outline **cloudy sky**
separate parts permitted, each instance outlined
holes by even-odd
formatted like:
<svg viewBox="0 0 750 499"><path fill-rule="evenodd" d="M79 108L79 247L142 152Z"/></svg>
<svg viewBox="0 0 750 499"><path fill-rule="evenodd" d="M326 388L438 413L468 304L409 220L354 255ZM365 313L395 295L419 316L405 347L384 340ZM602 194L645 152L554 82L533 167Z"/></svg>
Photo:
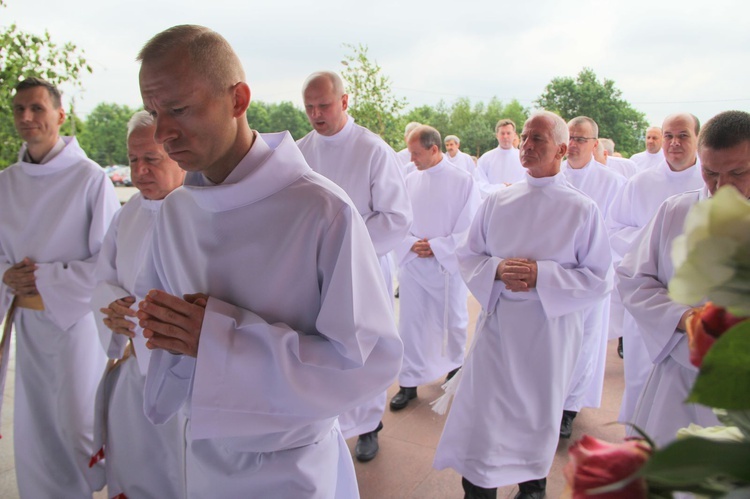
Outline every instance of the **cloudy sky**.
<svg viewBox="0 0 750 499"><path fill-rule="evenodd" d="M83 78L84 90L67 91L66 98L75 94L78 112L85 114L102 101L140 106L135 55L152 35L174 24L203 24L226 36L241 58L255 99L268 102L291 101L301 107L300 86L307 74L320 69L340 70L346 43L368 45L370 56L391 80L395 94L406 98L411 106L434 105L442 98L449 105L461 96L484 102L495 96L506 102L514 98L529 108L554 76L575 76L584 67L591 67L599 78L613 79L627 101L658 125L668 113L688 110L704 120L725 109L750 110L750 4L743 1L586 0L478 1L415 1L267 0L184 0L177 2L130 0L6 0L7 8L0 8L0 27L15 22L23 31L41 33L47 28L55 42L71 41L83 49L95 72Z"/></svg>

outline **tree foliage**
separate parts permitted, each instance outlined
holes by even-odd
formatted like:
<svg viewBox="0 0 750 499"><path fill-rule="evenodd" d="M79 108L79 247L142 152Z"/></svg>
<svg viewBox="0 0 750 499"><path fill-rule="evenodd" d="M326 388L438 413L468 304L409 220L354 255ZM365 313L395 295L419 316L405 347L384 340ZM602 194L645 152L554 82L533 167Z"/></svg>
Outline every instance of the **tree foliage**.
<svg viewBox="0 0 750 499"><path fill-rule="evenodd" d="M311 126L304 111L296 107L293 103L286 101L279 103L267 103L260 101L252 101L246 113L249 124L252 128L261 132L277 132L285 130L289 131L296 141L312 130Z"/></svg>
<svg viewBox="0 0 750 499"><path fill-rule="evenodd" d="M395 97L392 91L390 79L381 73L381 68L376 62L369 59L367 46L361 44L357 45L345 44L353 53L347 54L342 62L343 67L342 76L346 83L349 96L349 113L355 120L359 124L379 135L394 148L398 148L403 141L403 127L399 126L398 114L406 107L405 99Z"/></svg>
<svg viewBox="0 0 750 499"><path fill-rule="evenodd" d="M80 76L85 72L92 72L92 68L87 63L83 52L71 43L58 44L52 40L47 30L42 36L21 31L15 23L0 31L0 168L4 168L16 161L18 151L22 143L15 130L13 121L12 106L13 89L18 82L30 76L41 77L58 86L63 83L70 83L74 86L80 86ZM0 6L4 6L4 2L0 2Z"/></svg>
<svg viewBox="0 0 750 499"><path fill-rule="evenodd" d="M124 165L128 164L126 136L127 136L127 124L129 120L136 111L128 106L111 103L100 103L88 115L82 127L79 125L77 138L82 148L90 158L103 166L114 165Z"/></svg>
<svg viewBox="0 0 750 499"><path fill-rule="evenodd" d="M546 87L544 93L534 102L540 107L557 113L566 121L578 116L587 116L596 121L599 127L599 136L611 138L617 144L617 150L627 157L641 150L643 137L648 126L644 114L636 110L626 101L621 98L622 92L615 87L614 81L605 79L601 83L591 68L584 68L575 79L571 77L555 77Z"/></svg>
<svg viewBox="0 0 750 499"><path fill-rule="evenodd" d="M477 157L498 146L494 130L497 122L501 119L508 118L513 120L519 130L528 116L528 112L516 99L505 105L495 97L487 103L479 102L472 104L468 98L460 98L452 104L450 108L441 100L436 107L424 106L413 109L402 118L402 130L406 123L413 121L432 126L438 130L443 138L448 135L456 135L461 141L461 150L466 153Z"/></svg>

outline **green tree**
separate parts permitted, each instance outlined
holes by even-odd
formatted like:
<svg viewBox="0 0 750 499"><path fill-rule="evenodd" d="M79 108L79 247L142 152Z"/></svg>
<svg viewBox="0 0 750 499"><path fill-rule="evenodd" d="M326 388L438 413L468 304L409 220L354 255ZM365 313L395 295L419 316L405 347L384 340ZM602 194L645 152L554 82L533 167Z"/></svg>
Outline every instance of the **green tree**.
<svg viewBox="0 0 750 499"><path fill-rule="evenodd" d="M248 120L252 128L260 132L277 132L285 130L289 131L295 140L300 139L312 129L304 111L296 107L293 103L286 101L279 103L267 103L260 101L252 101L246 113Z"/></svg>
<svg viewBox="0 0 750 499"><path fill-rule="evenodd" d="M605 79L601 83L591 68L584 68L575 79L571 77L555 77L546 87L544 93L534 102L540 107L557 113L566 121L578 116L587 116L596 121L599 127L599 136L611 138L617 145L617 150L627 157L641 149L641 140L648 126L645 115L632 107L630 103L621 98L622 92L615 87L614 81Z"/></svg>
<svg viewBox="0 0 750 499"><path fill-rule="evenodd" d="M343 66L342 75L347 84L347 92L349 96L349 112L356 122L381 136L384 140L397 150L403 147L403 127L399 119L399 114L406 106L406 100L393 95L390 79L381 73L381 67L375 62L369 59L367 46L360 45L343 44L354 53L347 54L342 62Z"/></svg>
<svg viewBox="0 0 750 499"><path fill-rule="evenodd" d="M127 123L136 110L128 107L112 103L99 103L91 112L85 121L83 128L78 134L78 139L81 146L90 158L103 166L119 164L128 164L126 137L127 133Z"/></svg>
<svg viewBox="0 0 750 499"><path fill-rule="evenodd" d="M93 72L84 57L84 53L71 43L58 44L52 40L47 30L42 36L20 31L15 23L6 28L0 28L0 169L4 168L16 161L18 151L22 143L16 132L13 121L12 106L13 89L18 82L30 76L37 76L45 79L56 85L69 82L75 86L80 86L80 75L85 72ZM5 2L0 0L0 6L5 7Z"/></svg>

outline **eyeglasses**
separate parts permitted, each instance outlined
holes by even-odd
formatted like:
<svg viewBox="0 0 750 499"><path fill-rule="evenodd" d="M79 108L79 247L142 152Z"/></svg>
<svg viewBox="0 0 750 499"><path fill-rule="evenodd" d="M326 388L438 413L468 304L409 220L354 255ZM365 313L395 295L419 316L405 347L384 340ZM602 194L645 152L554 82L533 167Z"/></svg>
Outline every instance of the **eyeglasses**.
<svg viewBox="0 0 750 499"><path fill-rule="evenodd" d="M595 139L597 138L593 137L570 136L570 142L575 142L581 144L582 144L589 140L597 140Z"/></svg>

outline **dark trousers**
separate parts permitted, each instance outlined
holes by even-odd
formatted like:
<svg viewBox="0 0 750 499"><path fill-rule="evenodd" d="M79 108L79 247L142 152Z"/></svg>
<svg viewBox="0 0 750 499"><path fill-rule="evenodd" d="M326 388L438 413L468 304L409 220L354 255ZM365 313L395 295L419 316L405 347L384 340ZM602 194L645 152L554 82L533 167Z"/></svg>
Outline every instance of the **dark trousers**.
<svg viewBox="0 0 750 499"><path fill-rule="evenodd" d="M483 488L473 484L465 478L462 477L462 484L465 494L463 499L496 499L497 495L497 488Z"/></svg>

